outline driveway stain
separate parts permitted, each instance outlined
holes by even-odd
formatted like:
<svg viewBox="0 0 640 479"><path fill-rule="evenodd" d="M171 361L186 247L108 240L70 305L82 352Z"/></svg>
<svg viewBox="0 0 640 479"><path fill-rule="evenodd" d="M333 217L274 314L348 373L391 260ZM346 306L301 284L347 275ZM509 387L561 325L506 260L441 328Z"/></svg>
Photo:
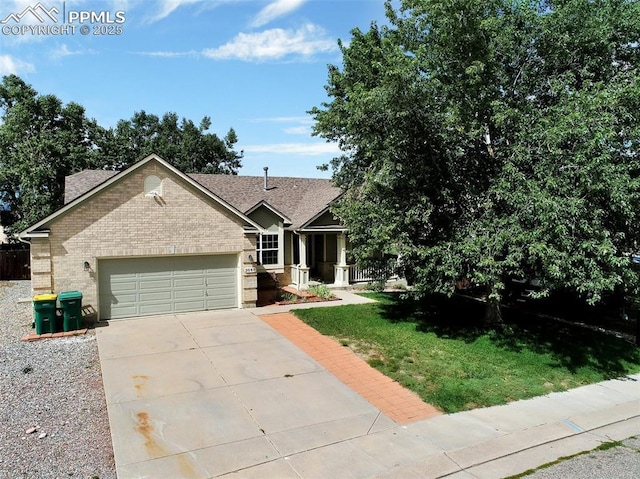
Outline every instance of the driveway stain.
<svg viewBox="0 0 640 479"><path fill-rule="evenodd" d="M149 376L145 375L134 375L133 377L134 383L134 387L137 391L139 394L143 390L147 380L149 379Z"/></svg>
<svg viewBox="0 0 640 479"><path fill-rule="evenodd" d="M179 469L180 469L182 479L183 478L196 478L202 476L197 475L193 467L191 459L186 454L181 454L177 456Z"/></svg>
<svg viewBox="0 0 640 479"><path fill-rule="evenodd" d="M162 446L158 444L153 436L154 428L149 419L149 414L143 411L136 414L137 424L136 422L135 430L143 436L145 440L144 445L148 453L152 457L158 457L168 455L168 454Z"/></svg>
<svg viewBox="0 0 640 479"><path fill-rule="evenodd" d="M144 411L136 413L136 418L137 422L135 428L136 431L143 436L145 440L144 445L150 457L155 458L172 455L166 449L159 444L153 436L154 428L150 420L149 414ZM201 477L196 472L194 468L193 461L187 454L179 454L175 456L180 473L180 477L185 479Z"/></svg>

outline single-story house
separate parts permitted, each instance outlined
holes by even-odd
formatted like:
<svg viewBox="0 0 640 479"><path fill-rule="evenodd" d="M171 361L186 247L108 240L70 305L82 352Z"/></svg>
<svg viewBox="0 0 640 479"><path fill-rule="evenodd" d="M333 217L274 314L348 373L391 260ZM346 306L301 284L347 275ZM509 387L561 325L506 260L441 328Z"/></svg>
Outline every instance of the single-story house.
<svg viewBox="0 0 640 479"><path fill-rule="evenodd" d="M329 180L281 177L262 177L183 173L156 155L151 155L124 171L87 170L65 178L65 206L19 234L20 238L31 242L31 272L33 294L76 290L83 293L83 303L94 308L100 320L187 311L254 307L257 299L257 273L270 272L283 285L291 284L305 290L311 278L341 286L349 285L350 267L347 263L347 241L344 228L328 209L341 193Z"/></svg>

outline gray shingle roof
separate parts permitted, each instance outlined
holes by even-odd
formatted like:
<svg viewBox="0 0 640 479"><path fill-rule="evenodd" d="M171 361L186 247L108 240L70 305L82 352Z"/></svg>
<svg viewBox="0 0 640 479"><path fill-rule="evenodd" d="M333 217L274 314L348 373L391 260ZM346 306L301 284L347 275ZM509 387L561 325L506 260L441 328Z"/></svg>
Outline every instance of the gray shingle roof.
<svg viewBox="0 0 640 479"><path fill-rule="evenodd" d="M119 172L115 171L94 170L85 170L78 173L65 177L65 199L64 203L67 204L87 192L104 182Z"/></svg>
<svg viewBox="0 0 640 479"><path fill-rule="evenodd" d="M263 200L290 219L292 228L299 228L322 211L334 200L340 195L341 191L328 180L324 179L295 178L289 177L268 177L268 191L263 190L264 180L263 176L241 176L206 174L188 174L189 177L242 212L246 212ZM65 205L114 176L119 172L100 170L86 170L65 178Z"/></svg>

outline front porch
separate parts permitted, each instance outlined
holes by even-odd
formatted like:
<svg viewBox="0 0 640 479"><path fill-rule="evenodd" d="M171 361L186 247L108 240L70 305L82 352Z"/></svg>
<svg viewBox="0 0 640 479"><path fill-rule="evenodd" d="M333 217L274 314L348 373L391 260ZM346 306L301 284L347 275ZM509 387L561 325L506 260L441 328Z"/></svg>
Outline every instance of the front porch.
<svg viewBox="0 0 640 479"><path fill-rule="evenodd" d="M293 232L291 236L292 252L290 265L285 265L285 269L289 268L290 272L291 285L297 289L303 291L307 289L309 285L315 282L321 283L335 287L345 287L350 285L349 273L353 266L347 263L347 238L343 232L316 232L312 233L298 232Z"/></svg>
<svg viewBox="0 0 640 479"><path fill-rule="evenodd" d="M378 268L359 268L349 261L348 248L348 238L343 230L336 228L325 228L321 231L297 231L285 230L281 244L280 256L282 263L278 268L259 267L257 282L258 297L257 304L262 306L276 302L283 287L290 286L297 291L304 292L312 285L323 284L332 289L344 289L352 285L378 282L381 278L396 279L392 276L393 264L388 264L382 271Z"/></svg>
<svg viewBox="0 0 640 479"><path fill-rule="evenodd" d="M292 233L292 250L291 263L284 266L288 273L289 283L298 290L303 291L313 284L324 284L333 288L344 288L353 284L366 283L379 280L382 274L388 273L374 268L360 268L350 262L348 256L348 239L344 232L326 232L303 233ZM392 273L388 272L389 279Z"/></svg>

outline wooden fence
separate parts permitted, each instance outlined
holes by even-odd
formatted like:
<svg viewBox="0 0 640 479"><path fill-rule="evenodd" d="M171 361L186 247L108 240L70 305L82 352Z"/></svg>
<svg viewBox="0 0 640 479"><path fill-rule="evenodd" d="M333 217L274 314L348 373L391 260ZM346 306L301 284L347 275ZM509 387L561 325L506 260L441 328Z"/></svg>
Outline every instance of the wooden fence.
<svg viewBox="0 0 640 479"><path fill-rule="evenodd" d="M31 278L30 265L30 253L28 249L22 249L18 250L0 250L0 280L28 280Z"/></svg>

